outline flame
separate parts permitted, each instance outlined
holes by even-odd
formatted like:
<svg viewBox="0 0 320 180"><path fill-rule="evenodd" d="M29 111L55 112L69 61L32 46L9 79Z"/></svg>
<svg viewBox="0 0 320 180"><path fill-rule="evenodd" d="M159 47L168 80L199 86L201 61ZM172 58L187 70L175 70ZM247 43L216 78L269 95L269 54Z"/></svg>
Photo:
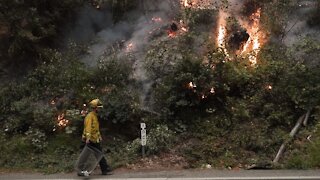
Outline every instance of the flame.
<svg viewBox="0 0 320 180"><path fill-rule="evenodd" d="M268 90L272 90L273 87L271 85L267 85L266 88Z"/></svg>
<svg viewBox="0 0 320 180"><path fill-rule="evenodd" d="M188 29L186 27L182 27L181 30L185 32L188 32Z"/></svg>
<svg viewBox="0 0 320 180"><path fill-rule="evenodd" d="M173 30L168 30L167 33L168 33L168 37L172 38L176 37L176 32L172 31Z"/></svg>
<svg viewBox="0 0 320 180"><path fill-rule="evenodd" d="M184 32L188 32L188 27L187 26L182 19L179 21L179 25L181 26L181 30Z"/></svg>
<svg viewBox="0 0 320 180"><path fill-rule="evenodd" d="M189 82L188 85L189 88L196 88L197 87L196 84L192 83L194 82Z"/></svg>
<svg viewBox="0 0 320 180"><path fill-rule="evenodd" d="M215 92L215 90L213 86L210 91L211 94L214 94Z"/></svg>
<svg viewBox="0 0 320 180"><path fill-rule="evenodd" d="M261 9L260 7L257 11L250 16L251 24L249 25L243 25L245 26L250 37L244 46L242 51L241 54L243 54L249 51L251 51L251 54L249 54L249 60L252 65L256 65L257 63L257 54L258 54L263 43L262 44L263 37L264 39L264 34L260 29L260 21L261 13Z"/></svg>
<svg viewBox="0 0 320 180"><path fill-rule="evenodd" d="M158 22L156 23L162 22L162 18L160 17L153 17L152 20L154 22Z"/></svg>
<svg viewBox="0 0 320 180"><path fill-rule="evenodd" d="M188 28L187 27L181 19L179 22L180 23L174 22L175 25L177 25L177 30L173 29L172 28L171 26L167 31L168 37L173 38L185 33L188 32Z"/></svg>
<svg viewBox="0 0 320 180"><path fill-rule="evenodd" d="M65 127L69 124L69 120L65 119L65 114L63 113L59 115L58 114L57 121L57 125L60 127Z"/></svg>
<svg viewBox="0 0 320 180"><path fill-rule="evenodd" d="M62 127L66 127L69 122L69 120L64 119L62 120L61 120L58 122L58 126Z"/></svg>
<svg viewBox="0 0 320 180"><path fill-rule="evenodd" d="M134 45L131 41L126 47L126 51L129 52L133 50L134 46Z"/></svg>
<svg viewBox="0 0 320 180"><path fill-rule="evenodd" d="M221 11L219 13L218 27L218 31L217 42L219 48L221 48L226 56L229 57L229 55L225 45L226 33L226 23L224 17L225 19L225 13Z"/></svg>
<svg viewBox="0 0 320 180"><path fill-rule="evenodd" d="M260 51L260 49L264 42L265 38L265 34L260 28L261 7L257 11L252 14L249 19L250 19L249 22L244 21L240 21L241 25L246 29L250 37L249 38L245 44L244 44L242 49L235 53L241 55L248 54L248 57L250 62L254 67L257 63L257 56ZM226 27L226 22L225 18L227 17L227 13L220 9L219 14L218 24L217 35L217 45L226 56L226 60L230 60L230 55L226 47L227 32Z"/></svg>
<svg viewBox="0 0 320 180"><path fill-rule="evenodd" d="M183 0L182 2L184 7L191 7L191 5L189 1L190 0Z"/></svg>

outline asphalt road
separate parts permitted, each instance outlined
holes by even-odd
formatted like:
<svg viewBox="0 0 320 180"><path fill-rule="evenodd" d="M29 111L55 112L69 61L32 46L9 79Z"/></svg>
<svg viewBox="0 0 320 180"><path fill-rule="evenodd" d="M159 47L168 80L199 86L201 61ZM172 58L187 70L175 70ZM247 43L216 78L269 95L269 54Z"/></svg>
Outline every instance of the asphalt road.
<svg viewBox="0 0 320 180"><path fill-rule="evenodd" d="M119 171L115 171L113 175L109 175L105 176L100 175L98 171L86 178L77 176L76 173L62 174L52 174L48 175L33 173L18 173L0 174L0 179L65 179L97 179L120 180L136 180L140 179L145 180L183 180L181 179L190 180L246 180L271 180L275 179L288 180L303 179L307 180L309 179L316 180L314 179L320 180L320 170L237 170L239 171L231 170L190 170L168 171L129 171L123 172Z"/></svg>

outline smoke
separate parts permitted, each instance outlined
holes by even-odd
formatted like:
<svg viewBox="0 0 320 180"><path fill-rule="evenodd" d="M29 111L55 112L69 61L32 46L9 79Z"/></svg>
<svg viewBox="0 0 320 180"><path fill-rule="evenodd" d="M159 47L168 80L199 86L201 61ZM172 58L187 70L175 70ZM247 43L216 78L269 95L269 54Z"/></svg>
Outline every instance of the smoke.
<svg viewBox="0 0 320 180"><path fill-rule="evenodd" d="M147 109L151 106L151 97L150 90L153 83L148 77L145 70L144 65L144 60L147 53L148 48L152 43L152 37L157 35L157 33L164 32L164 29L168 27L175 15L177 11L178 6L170 0L165 1L156 0L152 1L145 1L144 8L145 12L136 22L130 37L125 43L126 48L122 51L120 55L125 55L129 53L134 57L134 63L133 67L134 71L133 77L141 84L140 104L142 108Z"/></svg>
<svg viewBox="0 0 320 180"><path fill-rule="evenodd" d="M113 24L111 9L97 9L88 5L83 8L79 14L79 17L74 28L72 29L68 38L77 42L90 44L86 53L81 60L83 62L89 66L96 66L100 57L107 54L114 48L116 48L117 56L121 58L121 57L130 55L133 59L134 77L142 86L140 101L142 106L146 105L152 84L152 80L149 80L143 65L144 63L145 55L149 45L152 43L152 36L161 30L170 23L174 17L179 11L179 4L178 0L149 0L144 2L139 8L125 14L124 15L123 21Z"/></svg>
<svg viewBox="0 0 320 180"><path fill-rule="evenodd" d="M112 26L103 29L99 32L96 33L92 38L90 42L90 46L88 48L88 54L84 56L81 60L83 62L90 66L94 67L96 66L99 59L104 53L110 52L115 45L117 43L118 46L115 48L120 48L121 43L128 38L129 34L130 35L133 28L133 25L128 23L129 22L121 22L119 23L114 25L110 24Z"/></svg>
<svg viewBox="0 0 320 180"><path fill-rule="evenodd" d="M87 4L79 10L79 14L78 17L74 23L67 29L68 33L66 36L67 37L67 41L71 40L76 42L79 43L84 43L89 41L93 39L100 30L109 26L112 24L112 15L109 10L101 11L100 11L93 7L88 4Z"/></svg>
<svg viewBox="0 0 320 180"><path fill-rule="evenodd" d="M284 45L291 46L301 41L303 38L308 37L314 37L312 38L319 41L320 39L319 29L314 28L309 26L307 22L309 16L311 12L315 11L317 1L315 0L303 0L305 1L301 1L297 4L296 5L296 9L293 14L292 13L288 22L285 34L283 38Z"/></svg>

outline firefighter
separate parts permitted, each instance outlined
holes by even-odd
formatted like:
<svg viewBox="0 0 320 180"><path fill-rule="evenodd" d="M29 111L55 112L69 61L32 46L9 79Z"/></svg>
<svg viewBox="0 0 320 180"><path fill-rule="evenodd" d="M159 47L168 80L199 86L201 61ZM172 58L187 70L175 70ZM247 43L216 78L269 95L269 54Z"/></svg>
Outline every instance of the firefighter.
<svg viewBox="0 0 320 180"><path fill-rule="evenodd" d="M86 116L84 120L84 127L82 136L82 140L87 144L94 147L94 148L99 149L102 153L101 140L102 142L102 137L100 133L99 124L97 113L103 106L100 100L98 99L93 99L89 104L89 105L92 110ZM106 175L111 174L111 170L112 171L110 167L107 163L106 158L103 156L99 163L101 169L102 175ZM81 176L83 174L77 174Z"/></svg>

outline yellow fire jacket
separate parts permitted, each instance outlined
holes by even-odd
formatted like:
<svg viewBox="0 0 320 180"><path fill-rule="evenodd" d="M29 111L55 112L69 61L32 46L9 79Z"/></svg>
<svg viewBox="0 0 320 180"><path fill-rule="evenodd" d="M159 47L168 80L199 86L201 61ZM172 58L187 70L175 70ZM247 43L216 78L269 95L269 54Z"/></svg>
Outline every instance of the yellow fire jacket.
<svg viewBox="0 0 320 180"><path fill-rule="evenodd" d="M101 136L99 128L99 124L96 112L91 112L85 117L84 124L84 128L82 136L83 139L88 139L92 142L95 143L99 143L101 139Z"/></svg>

